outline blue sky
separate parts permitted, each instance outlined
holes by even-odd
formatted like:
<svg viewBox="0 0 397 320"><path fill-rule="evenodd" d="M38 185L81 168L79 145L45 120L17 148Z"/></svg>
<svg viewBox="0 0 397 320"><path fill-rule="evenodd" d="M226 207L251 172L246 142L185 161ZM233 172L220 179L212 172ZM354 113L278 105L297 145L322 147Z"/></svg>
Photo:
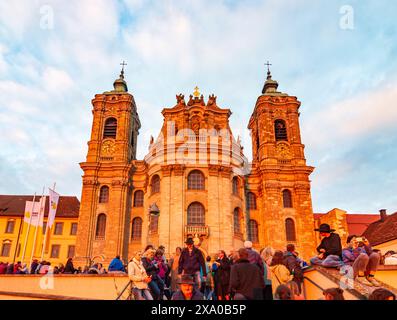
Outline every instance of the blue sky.
<svg viewBox="0 0 397 320"><path fill-rule="evenodd" d="M197 84L205 96L215 93L219 106L232 109L231 124L235 136L241 135L247 157L251 158L250 138L246 126L265 79L265 61L271 60L273 78L279 81L281 91L297 96L301 102L301 130L308 164L317 167L311 177L314 212L325 212L336 207L352 212L370 213L386 207L390 212L397 211L397 125L397 24L396 20L397 2L393 1L258 0L246 1L152 1L136 0L114 1L106 0L66 1L17 0L0 4L0 194L30 194L56 182L60 194L81 196L81 172L78 163L85 160L91 125L91 100L95 94L111 89L113 81L119 74L121 60L127 60L126 77L130 91L135 96L142 125L138 148L138 158L142 159L147 151L150 135L157 136L162 123L161 109L175 105L175 93L190 95ZM345 29L343 8L348 4L352 10L353 29Z"/></svg>

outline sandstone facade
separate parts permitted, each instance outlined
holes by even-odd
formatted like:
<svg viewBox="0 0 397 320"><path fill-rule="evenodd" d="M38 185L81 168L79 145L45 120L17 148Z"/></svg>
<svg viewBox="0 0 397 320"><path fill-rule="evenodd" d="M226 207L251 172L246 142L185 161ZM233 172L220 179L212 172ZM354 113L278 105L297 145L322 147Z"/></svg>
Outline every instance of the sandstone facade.
<svg viewBox="0 0 397 320"><path fill-rule="evenodd" d="M231 111L218 106L214 95L209 96L207 102L197 89L187 100L183 95L177 95L177 105L163 110L164 124L157 139L152 139L148 153L143 160L136 160L136 148L140 122L134 98L128 91L123 72L114 85L115 90L96 95L93 101L93 124L86 161L80 164L84 172L76 249L77 261L103 254L107 262L119 253L125 261L130 258L135 250L142 250L146 244L164 245L168 255L178 246L183 246L186 237L192 236L208 254L215 254L220 248L228 252L233 248L241 248L245 239L251 239L257 249L269 246L282 250L287 243L294 243L302 256L307 259L313 254L316 243L309 177L314 168L306 164L299 126L299 111L300 103L297 98L277 91L278 83L272 79L269 71L262 93L258 98L248 125L252 135L253 159L249 163L244 155L240 141L233 136L229 123Z"/></svg>

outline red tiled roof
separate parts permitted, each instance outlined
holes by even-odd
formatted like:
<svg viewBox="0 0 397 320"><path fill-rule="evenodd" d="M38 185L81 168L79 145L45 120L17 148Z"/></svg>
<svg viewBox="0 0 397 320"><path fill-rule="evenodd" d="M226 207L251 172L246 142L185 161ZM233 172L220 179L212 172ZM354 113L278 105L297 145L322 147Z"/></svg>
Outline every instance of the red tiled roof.
<svg viewBox="0 0 397 320"><path fill-rule="evenodd" d="M378 214L348 214L346 215L346 219L348 226L348 230L349 234L362 235L366 229L367 229L370 224L380 219L380 215ZM314 216L315 219L320 219L323 214L319 213L315 213Z"/></svg>
<svg viewBox="0 0 397 320"><path fill-rule="evenodd" d="M378 214L347 214L346 219L347 221L349 234L362 235L366 230L370 224L380 219L380 215Z"/></svg>
<svg viewBox="0 0 397 320"><path fill-rule="evenodd" d="M0 195L0 216L24 216L25 205L26 201L33 201L33 195ZM79 216L79 209L80 203L76 196L60 196L60 197L56 214L57 217L62 217L75 218ZM46 196L45 215L46 216L48 215L49 201L49 196ZM36 197L37 202L41 196Z"/></svg>
<svg viewBox="0 0 397 320"><path fill-rule="evenodd" d="M390 241L397 239L397 211L394 214L388 215L384 221L379 220L374 222L369 225L367 229L363 234L370 242L373 245L378 245Z"/></svg>

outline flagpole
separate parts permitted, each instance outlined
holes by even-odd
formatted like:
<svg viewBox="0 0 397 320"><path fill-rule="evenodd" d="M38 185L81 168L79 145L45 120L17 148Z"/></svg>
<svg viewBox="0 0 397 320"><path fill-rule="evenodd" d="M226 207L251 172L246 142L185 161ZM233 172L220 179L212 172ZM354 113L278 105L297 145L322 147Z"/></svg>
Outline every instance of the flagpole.
<svg viewBox="0 0 397 320"><path fill-rule="evenodd" d="M35 252L35 248L37 239L37 233L39 228L39 224L41 219L41 213L43 209L42 208L43 198L44 196L45 186L43 186L43 190L41 199L40 200L40 207L39 212L37 218L37 222L34 236L34 240L32 249L30 261L29 266L31 266L33 258ZM45 205L45 200L44 202L44 207Z"/></svg>
<svg viewBox="0 0 397 320"><path fill-rule="evenodd" d="M34 210L35 201L36 195L36 191L33 197L33 202L31 216L30 214L29 222L25 237L24 243L23 254L22 252L21 263L23 264L25 256L26 247L29 233L32 219L33 214Z"/></svg>
<svg viewBox="0 0 397 320"><path fill-rule="evenodd" d="M18 253L18 247L20 243L19 242L21 234L22 228L24 221L24 217L21 217L21 220L18 232L18 238L17 236L16 246L14 251L14 255L13 262L14 264L17 256L17 252L18 254L18 256L20 252Z"/></svg>
<svg viewBox="0 0 397 320"><path fill-rule="evenodd" d="M44 258L45 248L47 241L47 233L49 228L48 221L48 214L47 216L47 220L45 233L44 238L42 249L41 260L42 262ZM53 189L51 190L55 191L56 183L55 181L53 187ZM49 208L48 212L50 212L50 205L51 207L50 198L49 201Z"/></svg>

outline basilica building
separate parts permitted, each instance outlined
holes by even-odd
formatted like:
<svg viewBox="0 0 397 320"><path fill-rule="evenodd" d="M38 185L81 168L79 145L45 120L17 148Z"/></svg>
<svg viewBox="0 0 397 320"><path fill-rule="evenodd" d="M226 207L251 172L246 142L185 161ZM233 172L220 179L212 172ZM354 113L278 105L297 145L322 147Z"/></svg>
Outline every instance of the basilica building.
<svg viewBox="0 0 397 320"><path fill-rule="evenodd" d="M228 122L232 112L219 106L215 95L211 95L206 99L196 87L192 95L186 98L183 94L176 95L176 105L162 110L164 121L157 138L151 138L148 154L141 160L135 158L140 127L139 106L129 92L123 70L114 84L114 90L95 95L92 101L93 122L86 160L80 164L84 173L82 179L82 191L75 251L76 260L102 255L108 261L118 254L126 261L137 250L141 250L148 244L165 245L167 255L173 253L176 247L183 246L187 237L193 237L198 245L211 256L221 249L228 251L242 247L245 240L251 240L257 249L270 246L281 250L288 243L294 243L301 256L307 259L315 252L316 238L309 177L315 168L307 165L299 125L299 111L300 103L296 97L278 91L278 82L273 80L269 69L262 91L252 109L252 115L247 125L252 137L252 161L248 161L244 154L239 138L234 137Z"/></svg>

